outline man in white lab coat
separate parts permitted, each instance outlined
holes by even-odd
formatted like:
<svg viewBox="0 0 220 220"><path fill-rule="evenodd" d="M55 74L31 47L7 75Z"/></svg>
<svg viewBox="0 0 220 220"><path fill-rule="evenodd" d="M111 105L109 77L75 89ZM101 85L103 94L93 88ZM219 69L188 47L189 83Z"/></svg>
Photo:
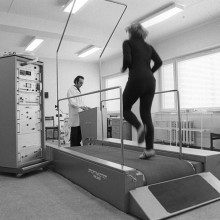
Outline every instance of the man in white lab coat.
<svg viewBox="0 0 220 220"><path fill-rule="evenodd" d="M82 138L81 133L80 123L79 114L80 111L89 109L89 107L85 106L82 99L82 96L79 97L68 99L69 103L69 121L71 129L70 141L70 145L71 147L76 146L81 146L80 141L81 143ZM81 94L80 87L83 85L84 81L84 77L82 76L77 76L74 80L74 85L71 86L67 92L67 97L69 97L76 96Z"/></svg>

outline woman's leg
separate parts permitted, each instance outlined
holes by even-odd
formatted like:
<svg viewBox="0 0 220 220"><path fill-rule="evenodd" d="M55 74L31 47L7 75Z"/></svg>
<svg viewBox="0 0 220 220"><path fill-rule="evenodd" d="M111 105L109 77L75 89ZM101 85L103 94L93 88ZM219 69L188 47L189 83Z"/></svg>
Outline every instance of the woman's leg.
<svg viewBox="0 0 220 220"><path fill-rule="evenodd" d="M131 110L133 105L137 100L139 97L139 95L135 89L135 86L133 82L128 81L124 90L123 95L123 115L126 121L127 121L138 130L138 129L141 125L140 121L138 120L136 116Z"/></svg>
<svg viewBox="0 0 220 220"><path fill-rule="evenodd" d="M146 143L146 149L153 149L154 137L154 127L151 115L151 109L155 91L155 86L153 82L150 89L148 86L149 90L143 95L140 98L140 115L143 123L146 127L145 141Z"/></svg>
<svg viewBox="0 0 220 220"><path fill-rule="evenodd" d="M141 87L139 87L139 82L134 82L128 81L125 88L123 95L123 114L125 119L132 125L136 128L137 132L137 139L138 143L140 143L144 142L145 136L145 131L144 127L137 118L135 114L131 111L131 109L133 105L137 100L140 96L141 92Z"/></svg>

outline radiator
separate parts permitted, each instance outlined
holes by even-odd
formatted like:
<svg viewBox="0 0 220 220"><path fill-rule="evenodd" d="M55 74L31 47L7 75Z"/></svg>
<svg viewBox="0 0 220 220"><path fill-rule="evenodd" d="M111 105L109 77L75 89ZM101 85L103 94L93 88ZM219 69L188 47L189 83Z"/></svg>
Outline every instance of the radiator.
<svg viewBox="0 0 220 220"><path fill-rule="evenodd" d="M193 130L193 121L188 121L182 120L181 123L181 127L182 133L181 131L182 137L182 143L185 144L189 145L193 145L195 140L195 135L194 137L195 132ZM171 142L174 143L179 143L179 137L178 126L178 122L176 121L171 121Z"/></svg>

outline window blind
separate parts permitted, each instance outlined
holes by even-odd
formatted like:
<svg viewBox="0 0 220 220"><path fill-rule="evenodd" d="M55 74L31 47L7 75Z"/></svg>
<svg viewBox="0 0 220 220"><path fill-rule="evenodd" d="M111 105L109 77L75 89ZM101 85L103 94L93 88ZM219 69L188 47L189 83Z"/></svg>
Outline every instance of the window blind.
<svg viewBox="0 0 220 220"><path fill-rule="evenodd" d="M161 70L162 82L162 91L173 90L174 88L174 67L172 62L171 64L167 64L162 66ZM174 93L162 93L162 109L174 109Z"/></svg>
<svg viewBox="0 0 220 220"><path fill-rule="evenodd" d="M180 96L181 108L220 108L220 53L219 53L215 53L194 58L182 61L177 62L178 82L178 87L180 92Z"/></svg>

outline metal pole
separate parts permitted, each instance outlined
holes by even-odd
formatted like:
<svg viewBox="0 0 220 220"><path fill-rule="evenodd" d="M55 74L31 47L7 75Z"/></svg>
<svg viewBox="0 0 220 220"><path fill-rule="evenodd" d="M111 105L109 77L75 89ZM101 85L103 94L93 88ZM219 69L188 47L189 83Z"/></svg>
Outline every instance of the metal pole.
<svg viewBox="0 0 220 220"><path fill-rule="evenodd" d="M127 5L122 3L110 0L105 0L105 1L115 4L121 5L125 7L119 19L114 28L105 45L100 55L99 60L99 71L100 87L100 91L102 88L102 84L101 79L102 81L101 74L101 59L104 52L107 46L115 31L119 23L125 12L127 8ZM101 99L102 101L101 94L100 92L100 97L101 113L102 129L102 146L103 144L104 129L103 120L102 104ZM121 144L121 147L124 151L124 148ZM122 128L119 129L123 131L123 125ZM123 140L121 140L121 141L122 145L123 143ZM121 139L122 139L123 139L123 136L122 134ZM122 158L122 161L124 161L124 158ZM123 115L119 116L121 117L122 116L123 118ZM123 154L124 156L124 153Z"/></svg>
<svg viewBox="0 0 220 220"><path fill-rule="evenodd" d="M116 87L107 88L107 89L98 90L91 92L86 93L74 96L64 98L58 99L58 101L62 101L67 100L71 98L76 98L77 97L84 96L97 93L108 91L109 90L118 89L122 88L120 86L116 86Z"/></svg>
<svg viewBox="0 0 220 220"><path fill-rule="evenodd" d="M180 103L179 92L177 89L176 93L177 91L176 95L177 93L177 104L178 118L179 135L179 144L180 158L181 160L183 156L182 153L182 135L181 122L180 107Z"/></svg>
<svg viewBox="0 0 220 220"><path fill-rule="evenodd" d="M58 145L60 148L60 121L59 106L58 98L59 92L59 79L58 75L59 77L58 66L58 55L61 44L62 43L65 32L68 25L69 20L71 16L73 9L75 5L76 0L74 0L71 10L68 16L68 18L65 25L60 41L56 52L56 70L57 86L57 100L58 116Z"/></svg>
<svg viewBox="0 0 220 220"><path fill-rule="evenodd" d="M180 153L179 158L181 159L183 158L182 147L182 135L181 120L180 106L180 102L179 91L177 90L168 90L166 91L156 92L155 94L167 93L172 92L176 92L177 96L177 106L178 122L178 126L179 142L179 151Z"/></svg>
<svg viewBox="0 0 220 220"><path fill-rule="evenodd" d="M60 147L61 146L60 135L60 111L59 102L57 103L58 115L58 146Z"/></svg>
<svg viewBox="0 0 220 220"><path fill-rule="evenodd" d="M123 106L122 93L122 89L120 86L120 130L121 146L121 160L122 158L121 164L124 165L124 150L123 135Z"/></svg>
<svg viewBox="0 0 220 220"><path fill-rule="evenodd" d="M60 125L59 114L59 109L58 94L58 53L56 53L56 71L57 85L57 105L58 119L58 145L60 148L60 133L59 129Z"/></svg>
<svg viewBox="0 0 220 220"><path fill-rule="evenodd" d="M100 55L100 60L108 44L116 29L119 23L125 12L127 8L127 5L125 4L114 1L108 0L104 0L115 4L117 4L121 5L125 6L125 7L120 17L113 30L104 47Z"/></svg>
<svg viewBox="0 0 220 220"><path fill-rule="evenodd" d="M111 99L102 100L101 102L112 101L113 100L117 100L121 98L113 98Z"/></svg>
<svg viewBox="0 0 220 220"><path fill-rule="evenodd" d="M179 90L167 90L165 91L157 92L154 94L159 94L173 92L177 92Z"/></svg>
<svg viewBox="0 0 220 220"><path fill-rule="evenodd" d="M103 146L104 136L104 128L103 115L102 103L101 99L102 101L102 96L100 92L100 104L101 118L102 133L102 144ZM100 90L102 90L102 84L101 79L102 81L101 74L101 60L99 57L99 75L100 83L99 81L100 85Z"/></svg>

